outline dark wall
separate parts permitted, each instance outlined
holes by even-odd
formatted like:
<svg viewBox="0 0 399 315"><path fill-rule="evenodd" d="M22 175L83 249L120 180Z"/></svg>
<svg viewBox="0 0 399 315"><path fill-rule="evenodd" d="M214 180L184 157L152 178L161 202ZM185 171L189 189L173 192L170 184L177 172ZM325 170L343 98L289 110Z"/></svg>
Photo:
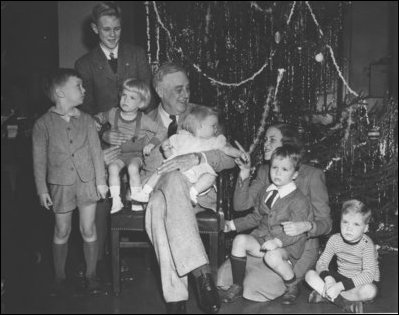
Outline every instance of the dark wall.
<svg viewBox="0 0 399 315"><path fill-rule="evenodd" d="M58 38L57 15L57 2L34 1L7 1L5 8L2 9L1 20L1 39L2 61L2 95L6 95L11 101L15 103L18 110L22 114L30 114L43 111L47 101L41 92L40 84L42 75L47 71L58 66Z"/></svg>
<svg viewBox="0 0 399 315"><path fill-rule="evenodd" d="M397 39L398 35L397 12L398 10L396 1L352 1L347 12L344 33L346 48L345 56L348 68L348 76L351 87L357 91L363 91L367 94L377 98L382 96L387 91L397 96L397 67Z"/></svg>

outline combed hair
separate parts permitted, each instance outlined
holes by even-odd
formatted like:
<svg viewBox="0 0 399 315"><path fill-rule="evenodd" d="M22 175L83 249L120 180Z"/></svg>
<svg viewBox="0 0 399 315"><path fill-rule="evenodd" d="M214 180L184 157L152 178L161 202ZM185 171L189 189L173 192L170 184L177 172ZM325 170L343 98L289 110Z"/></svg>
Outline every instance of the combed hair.
<svg viewBox="0 0 399 315"><path fill-rule="evenodd" d="M301 162L302 156L300 152L296 146L288 144L284 144L280 147L276 148L273 152L271 156L271 162L276 158L289 158L294 167L295 171L298 171L301 165Z"/></svg>
<svg viewBox="0 0 399 315"><path fill-rule="evenodd" d="M165 76L169 74L179 72L183 72L187 77L187 73L185 69L180 65L176 63L171 62L167 62L160 66L156 73L154 74L153 81L153 87L156 89L162 81Z"/></svg>
<svg viewBox="0 0 399 315"><path fill-rule="evenodd" d="M103 16L114 16L120 20L122 16L120 7L113 1L105 1L98 4L93 8L92 13L92 22L96 24L97 24L98 20Z"/></svg>
<svg viewBox="0 0 399 315"><path fill-rule="evenodd" d="M364 219L365 224L369 223L371 219L371 209L367 207L364 203L356 199L352 199L344 202L342 206L341 216L348 213L361 213Z"/></svg>
<svg viewBox="0 0 399 315"><path fill-rule="evenodd" d="M76 77L81 79L81 77L77 71L73 69L65 68L61 68L51 73L44 79L43 84L43 89L45 94L52 102L56 102L57 98L56 92L55 92L57 88L61 87L72 77Z"/></svg>
<svg viewBox="0 0 399 315"><path fill-rule="evenodd" d="M273 127L277 129L281 132L282 136L282 137L281 141L284 146L285 144L297 147L300 153L303 155L304 151L304 146L297 129L287 124L276 124L278 125L274 125L270 126Z"/></svg>
<svg viewBox="0 0 399 315"><path fill-rule="evenodd" d="M210 116L214 116L218 117L218 111L213 108L208 107L201 105L195 105L189 112L181 122L179 122L179 129L182 129L187 131L194 135L196 132L206 118Z"/></svg>
<svg viewBox="0 0 399 315"><path fill-rule="evenodd" d="M144 103L144 107L140 109L145 109L150 104L151 98L151 94L149 86L144 82L140 80L134 78L130 78L128 79L127 79L122 83L121 90L125 89L131 92L136 92L140 97Z"/></svg>

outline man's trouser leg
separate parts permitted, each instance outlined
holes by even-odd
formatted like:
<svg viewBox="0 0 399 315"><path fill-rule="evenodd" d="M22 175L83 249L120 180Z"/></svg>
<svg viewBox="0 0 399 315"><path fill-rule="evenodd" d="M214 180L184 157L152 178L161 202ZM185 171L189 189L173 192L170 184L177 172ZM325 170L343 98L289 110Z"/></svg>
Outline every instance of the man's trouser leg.
<svg viewBox="0 0 399 315"><path fill-rule="evenodd" d="M146 230L153 244L158 260L160 267L163 292L166 302L172 302L188 300L188 293L187 274L193 270L209 262L202 242L200 237L194 209L193 208L189 196L188 184L186 180L180 172L172 172L162 177L160 181L151 197L146 210Z"/></svg>

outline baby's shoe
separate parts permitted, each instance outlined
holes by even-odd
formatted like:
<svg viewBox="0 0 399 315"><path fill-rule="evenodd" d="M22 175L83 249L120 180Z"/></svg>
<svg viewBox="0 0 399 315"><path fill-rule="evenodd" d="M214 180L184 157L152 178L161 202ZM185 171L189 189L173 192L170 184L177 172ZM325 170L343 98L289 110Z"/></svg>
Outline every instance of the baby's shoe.
<svg viewBox="0 0 399 315"><path fill-rule="evenodd" d="M189 194L190 192L190 196L191 202L194 204L192 205L196 205L198 202L198 192L194 187L193 185L190 189Z"/></svg>
<svg viewBox="0 0 399 315"><path fill-rule="evenodd" d="M119 196L117 197L113 197L112 199L112 203L111 214L118 212L123 209L124 206L120 197Z"/></svg>
<svg viewBox="0 0 399 315"><path fill-rule="evenodd" d="M131 187L131 196L132 200L134 200L140 202L147 203L149 200L149 193L147 193L140 187Z"/></svg>

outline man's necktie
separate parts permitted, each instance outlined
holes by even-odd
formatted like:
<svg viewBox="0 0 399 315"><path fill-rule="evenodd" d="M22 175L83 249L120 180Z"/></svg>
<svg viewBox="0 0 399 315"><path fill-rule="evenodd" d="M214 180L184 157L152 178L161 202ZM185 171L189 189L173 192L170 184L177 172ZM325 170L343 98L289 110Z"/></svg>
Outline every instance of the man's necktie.
<svg viewBox="0 0 399 315"><path fill-rule="evenodd" d="M265 204L266 204L271 210L272 206L273 201L278 193L278 190L272 190L272 192L267 200Z"/></svg>
<svg viewBox="0 0 399 315"><path fill-rule="evenodd" d="M117 60L114 56L114 54L112 51L110 54L110 60L108 60L110 66L113 72L116 73L117 71Z"/></svg>
<svg viewBox="0 0 399 315"><path fill-rule="evenodd" d="M169 115L170 119L172 120L170 124L169 123L168 132L168 137L172 136L172 135L176 134L177 130L177 123L176 116L174 115Z"/></svg>

